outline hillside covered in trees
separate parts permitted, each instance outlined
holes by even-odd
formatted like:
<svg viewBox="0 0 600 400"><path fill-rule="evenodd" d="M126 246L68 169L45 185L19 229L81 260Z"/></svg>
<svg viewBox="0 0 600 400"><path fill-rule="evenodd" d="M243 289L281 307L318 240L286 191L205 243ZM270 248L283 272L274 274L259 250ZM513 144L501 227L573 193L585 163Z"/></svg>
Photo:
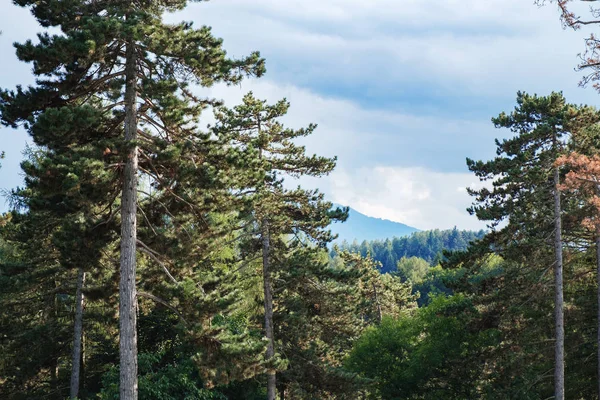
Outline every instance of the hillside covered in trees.
<svg viewBox="0 0 600 400"><path fill-rule="evenodd" d="M483 230L478 232L459 230L455 228L451 230L436 230L417 232L408 236L388 238L384 240L363 241L359 244L356 240L351 243L344 241L338 247L343 251L349 251L353 253L358 253L365 257L369 256L381 264L381 273L394 271L399 261L404 257L417 257L423 259L432 265L438 265L444 258L444 251L451 252L466 250L471 243L483 238L485 234ZM330 254L335 255L335 249Z"/></svg>
<svg viewBox="0 0 600 400"><path fill-rule="evenodd" d="M14 44L18 59L31 66L36 82L0 89L0 121L6 130L23 129L32 141L21 162L24 184L6 193L11 209L0 216L0 398L11 400L48 399L194 400L261 399L527 399L598 399L600 391L600 111L593 106L569 103L561 91L539 96L518 91L515 106L491 119L503 138L495 141L495 156L488 160L467 159L467 169L483 184L467 190L473 202L468 212L489 227L486 231L431 230L400 237L335 245L331 225L346 223L350 209L332 204L320 190L305 188L297 182L318 181L336 170L337 158L310 153L301 141L322 134L316 125L294 126L288 117L293 105L285 99L266 101L250 91L234 106L209 95L211 88L263 77L267 63L258 51L232 57L209 27L167 20L190 5L186 0L13 0L14 6L30 10L42 31L36 39ZM600 81L600 49L593 35L583 61L584 84ZM556 2L566 27L596 26L600 10L592 5L590 22L574 14L567 0ZM418 202L433 197L423 191Z"/></svg>

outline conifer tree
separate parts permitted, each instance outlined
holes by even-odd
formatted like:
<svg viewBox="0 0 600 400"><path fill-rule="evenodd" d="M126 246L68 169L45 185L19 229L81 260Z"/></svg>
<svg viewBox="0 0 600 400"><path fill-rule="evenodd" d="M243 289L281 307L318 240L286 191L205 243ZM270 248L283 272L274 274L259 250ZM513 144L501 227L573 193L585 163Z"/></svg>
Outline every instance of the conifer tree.
<svg viewBox="0 0 600 400"><path fill-rule="evenodd" d="M11 399L41 396L44 391L51 394L51 398L59 398L60 389L62 385L59 365L55 357L63 343L68 340L68 328L60 321L62 305L57 295L70 291L71 287L65 287L62 279L58 280L61 284L57 285L55 278L64 277L64 271L59 267L57 251L48 251L50 239L43 242L38 239L35 231L21 223L20 219L9 214L3 218L3 241L15 250L11 257L3 256L0 274L3 288L0 292L0 302L3 331L2 344L3 361L0 372L4 379L0 387L0 397ZM53 229L38 222L37 231L48 238ZM19 242L25 244L20 238L28 237L35 246L21 246L13 240L19 238ZM41 257L37 252L41 248L45 254L45 264L38 263ZM49 372L45 375L40 374L44 369ZM22 313L29 316L25 322Z"/></svg>
<svg viewBox="0 0 600 400"><path fill-rule="evenodd" d="M184 8L186 0L146 1L133 0L125 2L76 0L68 2L40 2L29 0L15 0L15 4L31 8L32 13L42 26L61 28L60 34L39 34L39 43L28 42L16 45L19 60L33 63L33 73L39 77L35 86L24 89L20 86L14 91L3 91L0 95L0 110L4 124L15 127L21 123L30 131L36 144L50 148L67 147L72 143L87 143L112 160L105 165L115 171L117 191L104 193L120 212L120 349L121 399L137 399L136 278L136 256L139 202L137 198L139 173L145 173L160 186L163 175L170 171L158 171L153 161L177 148L198 146L196 125L200 112L211 100L201 100L192 94L191 84L207 86L219 81L236 84L245 75L262 75L265 66L257 53L238 61L227 58L220 41L212 36L209 28L194 29L191 23L167 24L161 21L162 13ZM47 115L55 117L55 126L38 129L40 119ZM113 147L103 147L107 140L116 142ZM186 202L180 195L179 201Z"/></svg>
<svg viewBox="0 0 600 400"><path fill-rule="evenodd" d="M346 252L341 252L333 263L325 257L325 252L311 247L294 250L285 260L286 269L278 273L279 291L275 299L276 309L274 316L277 340L289 366L283 371L278 372L278 385L280 397L293 399L332 398L354 398L364 382L343 369L343 363L354 343L368 326L378 324L379 316L395 318L410 313L416 305L409 284L401 283L399 279L389 274L379 274L377 263L370 259Z"/></svg>
<svg viewBox="0 0 600 400"><path fill-rule="evenodd" d="M71 380L70 391L72 399L77 396L80 386L83 328L83 278L87 271L95 271L94 284L100 284L105 274L101 265L104 258L102 253L115 238L112 225L104 223L104 218L93 202L92 187L100 192L113 182L110 176L94 175L99 172L98 165L84 147L72 149L66 154L60 151L29 150L28 158L21 164L25 173L26 187L14 191L10 197L16 209L12 215L15 223L6 236L23 255L23 263L28 267L15 276L27 281L27 269L38 270L39 283L51 280L44 290L38 290L41 295L57 299L66 297L73 300L75 314L71 338ZM52 354L58 360L64 356L63 351ZM39 256L44 253L48 255L47 259Z"/></svg>
<svg viewBox="0 0 600 400"><path fill-rule="evenodd" d="M221 108L216 114L217 123L213 129L216 136L228 141L231 147L242 155L242 163L247 169L239 188L246 196L246 217L254 226L254 237L259 240L262 263L264 306L264 329L268 341L266 359L271 360L275 358L275 344L273 320L273 274L275 266L282 268L283 255L302 243L304 238L321 246L332 240L331 232L326 229L332 220L346 220L348 209L331 211L332 204L323 200L323 195L318 192L299 188L291 190L283 186L283 177L299 178L305 176L319 177L330 173L335 165L335 159L307 155L304 147L293 142L298 139L312 134L316 126L311 124L306 128L295 130L284 127L279 119L287 113L290 104L284 99L271 106L248 93L244 98L242 104L231 109ZM274 400L276 396L276 373L272 368L267 375L267 399Z"/></svg>
<svg viewBox="0 0 600 400"><path fill-rule="evenodd" d="M598 381L600 385L600 158L597 154L591 157L576 153L571 153L567 156L562 156L556 161L557 166L567 166L571 170L566 174L564 184L560 186L562 190L571 191L576 191L581 196L585 197L591 209L591 215L587 216L582 222L584 226L592 232L595 239L596 251L596 274L598 287L597 295L598 313L597 317L598 375Z"/></svg>
<svg viewBox="0 0 600 400"><path fill-rule="evenodd" d="M548 247L546 237L553 237L554 258L552 264L554 268L555 302L555 399L564 399L564 315L563 292L563 266L562 213L559 186L559 170L554 164L557 158L563 153L565 141L569 135L586 124L589 109L567 104L561 93L553 93L546 97L533 96L518 92L516 109L509 114L503 113L493 120L496 127L508 128L517 136L501 141L496 140L498 157L488 162L467 160L468 167L483 181L491 180L493 189L469 190L470 194L475 196L475 205L468 210L481 220L490 221L493 228L504 220L508 220L508 225L501 231L506 241L501 244L505 252L520 252L523 256L538 246ZM526 240L514 241L517 236Z"/></svg>

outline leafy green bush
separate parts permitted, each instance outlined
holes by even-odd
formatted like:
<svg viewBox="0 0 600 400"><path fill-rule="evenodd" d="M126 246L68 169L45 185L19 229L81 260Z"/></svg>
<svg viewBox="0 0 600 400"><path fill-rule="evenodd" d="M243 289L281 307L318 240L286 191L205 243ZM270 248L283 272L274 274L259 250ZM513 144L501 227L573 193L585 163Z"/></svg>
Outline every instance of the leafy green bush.
<svg viewBox="0 0 600 400"><path fill-rule="evenodd" d="M389 399L457 399L478 398L477 383L482 369L480 356L483 350L498 341L497 331L490 329L479 332L475 327L471 328L470 322L477 318L478 313L469 299L461 295L447 297L441 295L432 298L429 305L418 310L415 314L395 319L385 318L379 326L369 328L357 342L345 364L347 368L374 382L375 389L382 398Z"/></svg>

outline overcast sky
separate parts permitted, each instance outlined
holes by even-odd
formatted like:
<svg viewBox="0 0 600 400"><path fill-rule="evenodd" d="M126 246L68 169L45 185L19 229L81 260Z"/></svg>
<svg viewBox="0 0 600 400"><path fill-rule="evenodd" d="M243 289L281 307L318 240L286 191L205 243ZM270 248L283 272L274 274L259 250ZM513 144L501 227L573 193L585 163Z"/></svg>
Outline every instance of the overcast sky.
<svg viewBox="0 0 600 400"><path fill-rule="evenodd" d="M168 17L169 21L187 20L199 25L211 25L231 56L240 57L258 49L267 60L267 74L259 80L247 81L240 86L211 88L210 93L234 106L248 90L271 101L286 97L292 105L285 123L298 128L314 121L320 126L306 144L310 152L338 157L338 169L327 178L305 183L318 186L333 201L350 206L367 215L399 221L421 229L458 227L462 229L477 229L485 226L465 212L471 201L464 188L478 183L465 167L465 158L488 159L495 155L494 138L509 134L493 128L489 118L514 107L516 92L521 90L542 95L561 89L570 102L597 105L598 94L591 88L578 88L577 56L584 48L583 38L588 31L574 32L562 29L555 6L537 7L529 0L215 0L191 4L185 11ZM34 37L40 29L26 10L14 6L7 0L0 0L0 55L0 87L8 88L31 82L30 67L16 60L12 43ZM0 187L6 189L20 184L19 163L27 138L25 133L0 127L0 148L8 153L0 173Z"/></svg>

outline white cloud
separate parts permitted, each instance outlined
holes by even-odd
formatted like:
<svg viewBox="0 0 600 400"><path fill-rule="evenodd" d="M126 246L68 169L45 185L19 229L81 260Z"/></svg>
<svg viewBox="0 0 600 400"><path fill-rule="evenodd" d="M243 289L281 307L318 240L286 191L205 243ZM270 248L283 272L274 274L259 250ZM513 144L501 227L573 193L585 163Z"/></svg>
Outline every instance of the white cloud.
<svg viewBox="0 0 600 400"><path fill-rule="evenodd" d="M480 185L476 177L466 171L466 166L458 172L436 171L429 167L439 162L429 155L440 153L453 153L464 162L464 155L476 150L469 147L477 137L486 142L491 157L494 149L493 139L494 128L488 123L417 116L398 110L394 112L378 110L367 110L348 100L325 97L290 85L281 86L266 80L245 82L241 87L218 86L210 90L210 94L222 99L229 105L237 104L248 90L252 90L256 96L273 102L286 96L292 105L285 122L292 127L304 126L311 121L319 123L319 127L315 133L306 143L308 151L323 155L339 157L338 168L329 177L318 179L303 179L300 183L305 187L320 187L332 201L349 206L367 215L401 222L421 229L458 227L464 229L480 229L486 226L467 214L466 208L472 203L465 187L476 187ZM436 143L427 139L435 134L439 139Z"/></svg>
<svg viewBox="0 0 600 400"><path fill-rule="evenodd" d="M579 74L573 71L585 32L562 31L555 6L538 9L531 0L446 0L437 2L418 0L221 0L192 4L169 20L185 19L213 26L215 34L225 39L224 46L232 56L239 57L259 49L267 60L267 79L246 82L240 87L215 87L209 91L235 105L249 89L272 102L286 96L293 104L285 123L293 127L305 126L312 121L320 124L316 134L305 142L309 151L329 156L339 155L339 170L318 185L338 201L346 203L367 214L398 220L421 228L458 226L466 228L480 226L463 210L470 204L464 188L472 184L473 179L464 166L464 158L488 159L494 155L493 138L507 133L493 130L488 118L513 107L516 90L525 90L542 94L563 89L571 102L595 103L597 95L591 90L577 89ZM13 54L10 43L34 37L39 29L26 10L6 5L0 14L0 26L5 26L0 45L3 54ZM4 187L14 185L23 134L16 134L5 141L4 148L10 150L0 175ZM28 69L13 56L5 56L0 76L0 88L31 81Z"/></svg>
<svg viewBox="0 0 600 400"><path fill-rule="evenodd" d="M455 226L461 229L483 229L486 225L466 212L466 208L471 204L471 199L464 188L481 186L473 175L468 173L454 173L438 172L423 168L412 168L378 166L361 168L353 171L339 169L327 180L329 196L334 202L350 206L360 212L372 216L400 222L422 229L431 229L436 228L449 229Z"/></svg>
<svg viewBox="0 0 600 400"><path fill-rule="evenodd" d="M217 86L208 91L211 95L224 100L229 105L238 104L247 91L253 91L256 96L273 102L286 96L292 106L284 122L291 127L299 128L313 122L319 124L315 134L303 142L309 151L328 156L338 156L340 166L347 168L371 166L375 163L396 166L425 166L430 168L457 171L465 171L465 157L488 158L494 155L493 138L508 133L495 130L487 117L473 120L458 118L418 115L402 108L394 110L367 109L348 99L329 97L291 85L283 85L264 79L244 82L240 87Z"/></svg>
<svg viewBox="0 0 600 400"><path fill-rule="evenodd" d="M580 75L572 70L578 61L577 53L583 49L584 32L563 31L555 6L538 8L532 1L514 0L447 0L434 3L420 0L292 0L284 2L276 0L223 0L192 6L176 16L212 25L217 34L226 38L226 47L233 50L232 54L240 56L258 48L267 58L269 74L281 83L288 83L322 92L347 89L353 96L411 98L419 91L438 97L470 96L487 100L492 96L513 99L517 89L541 93L563 89L578 102L591 101L594 92L576 90Z"/></svg>

